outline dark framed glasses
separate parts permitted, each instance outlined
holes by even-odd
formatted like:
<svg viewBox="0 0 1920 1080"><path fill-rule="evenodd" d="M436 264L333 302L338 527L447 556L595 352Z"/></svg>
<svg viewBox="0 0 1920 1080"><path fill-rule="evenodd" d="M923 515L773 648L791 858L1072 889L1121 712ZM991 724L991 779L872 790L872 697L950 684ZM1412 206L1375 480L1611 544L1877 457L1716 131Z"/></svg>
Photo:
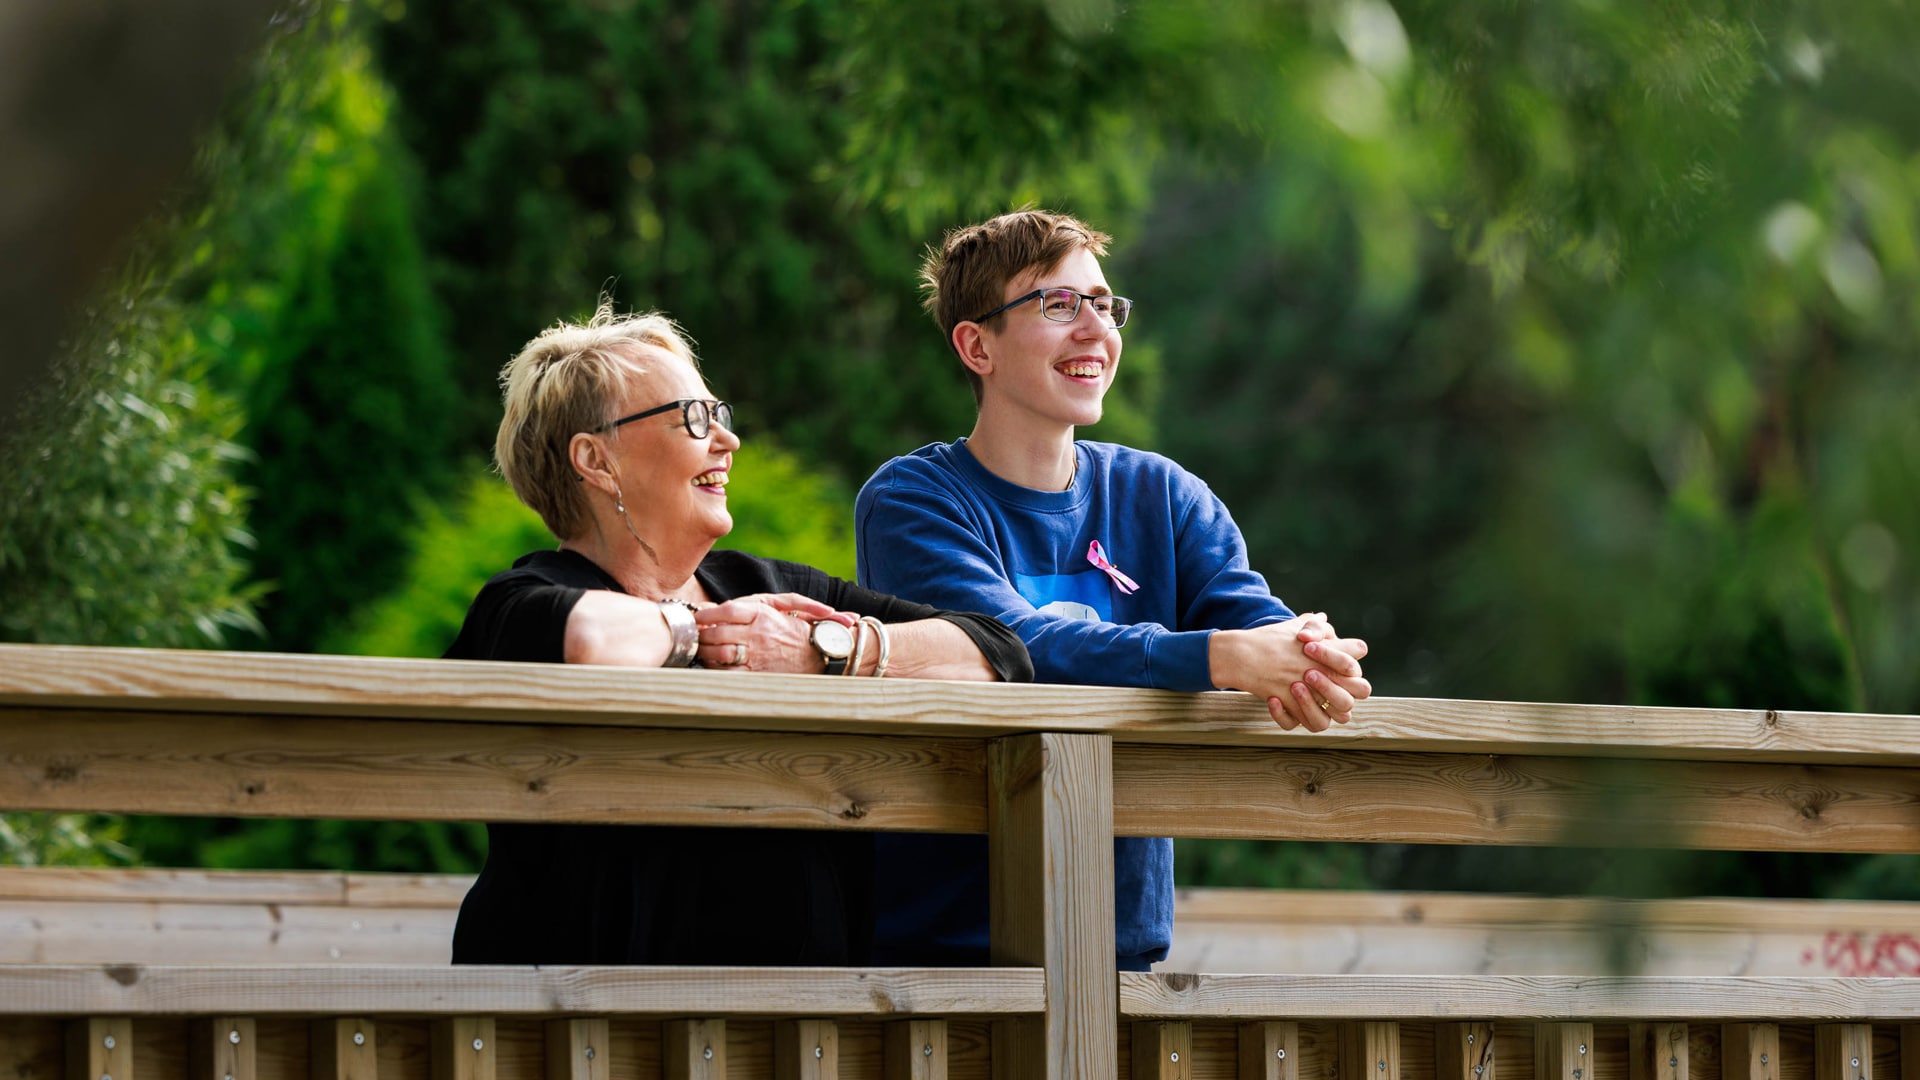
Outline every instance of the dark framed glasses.
<svg viewBox="0 0 1920 1080"><path fill-rule="evenodd" d="M1132 302L1128 298L1107 294L1086 294L1063 288L1043 288L1024 294L977 318L966 321L982 322L1010 309L1038 298L1042 301L1041 314L1046 319L1061 323L1072 323L1079 315L1082 301L1092 301L1096 315L1116 329L1125 326L1131 311Z"/></svg>
<svg viewBox="0 0 1920 1080"><path fill-rule="evenodd" d="M725 401L701 399L680 399L608 422L595 429L596 433L612 430L628 423L668 412L676 408L681 410L683 424L690 437L697 439L708 437L713 423L729 431L734 430L734 414L732 405Z"/></svg>

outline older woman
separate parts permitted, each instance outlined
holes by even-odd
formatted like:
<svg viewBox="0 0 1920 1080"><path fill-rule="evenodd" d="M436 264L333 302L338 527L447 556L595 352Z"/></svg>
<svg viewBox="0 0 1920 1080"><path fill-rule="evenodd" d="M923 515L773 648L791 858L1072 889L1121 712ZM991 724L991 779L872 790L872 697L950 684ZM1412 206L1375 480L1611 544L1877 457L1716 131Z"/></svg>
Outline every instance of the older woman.
<svg viewBox="0 0 1920 1080"><path fill-rule="evenodd" d="M711 394L678 327L660 314L618 317L605 304L586 325L560 324L536 337L503 371L505 414L495 443L498 468L561 541L557 550L532 552L486 583L447 657L641 666L701 666L717 672L767 671L887 677L1030 680L1031 662L1017 637L991 617L938 611L864 589L809 567L711 548L733 526L725 493L736 447L731 407ZM871 841L866 835L778 830L492 824L487 864L461 907L453 947L455 963L857 964L865 961L871 930Z"/></svg>

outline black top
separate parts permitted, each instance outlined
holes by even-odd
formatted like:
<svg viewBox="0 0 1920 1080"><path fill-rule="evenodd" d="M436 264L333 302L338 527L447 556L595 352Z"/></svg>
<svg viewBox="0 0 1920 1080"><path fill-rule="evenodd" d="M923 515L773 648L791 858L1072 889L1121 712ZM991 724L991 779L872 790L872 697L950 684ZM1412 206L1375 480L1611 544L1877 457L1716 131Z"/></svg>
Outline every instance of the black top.
<svg viewBox="0 0 1920 1080"><path fill-rule="evenodd" d="M872 840L870 834L802 830L489 823L489 854L484 868L462 904L453 939L453 962L484 964L593 964L858 965L868 961L872 930ZM539 551L488 581L475 600L446 658L563 663L566 621L574 604L589 589L624 591L600 566L572 551ZM840 609L895 622L938 617L962 627L1003 681L1031 681L1033 669L1025 648L1011 630L989 616L941 611L866 589L807 566L717 549L704 559L695 577L715 602L757 593L798 592Z"/></svg>

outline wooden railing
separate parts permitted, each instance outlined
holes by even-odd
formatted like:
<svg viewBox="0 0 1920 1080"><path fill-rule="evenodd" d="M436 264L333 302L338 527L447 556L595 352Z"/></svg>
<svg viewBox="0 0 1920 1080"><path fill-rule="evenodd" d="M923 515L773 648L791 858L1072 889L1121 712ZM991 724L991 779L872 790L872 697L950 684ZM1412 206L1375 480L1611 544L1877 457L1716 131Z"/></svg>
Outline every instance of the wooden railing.
<svg viewBox="0 0 1920 1080"><path fill-rule="evenodd" d="M274 1077L553 1076L1248 1076L1314 1080L1560 1080L1852 1080L1920 1076L1920 981L1882 977L1431 974L1114 974L1110 837L1116 834L1472 844L1558 843L1745 850L1920 851L1920 718L1404 700L1369 701L1354 724L1320 736L1279 732L1245 695L852 680L527 665L0 646L0 808L416 820L583 821L978 832L991 837L993 969L455 968L443 965L0 964L0 1065L19 1076Z"/></svg>

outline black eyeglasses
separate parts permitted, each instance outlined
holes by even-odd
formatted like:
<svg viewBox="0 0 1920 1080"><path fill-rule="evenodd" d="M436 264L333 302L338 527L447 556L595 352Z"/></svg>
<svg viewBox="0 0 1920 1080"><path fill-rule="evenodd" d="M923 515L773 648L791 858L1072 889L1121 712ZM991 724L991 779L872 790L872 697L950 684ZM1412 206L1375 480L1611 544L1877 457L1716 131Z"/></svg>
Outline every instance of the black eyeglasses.
<svg viewBox="0 0 1920 1080"><path fill-rule="evenodd" d="M734 413L730 402L701 399L681 399L611 421L596 428L594 432L605 432L631 422L668 412L677 408L682 410L683 425L690 436L696 439L708 437L713 423L729 431L734 430Z"/></svg>
<svg viewBox="0 0 1920 1080"><path fill-rule="evenodd" d="M1034 290L1006 303L982 316L967 321L980 322L1039 297L1042 301L1041 315L1048 320L1061 323L1071 323L1078 317L1082 300L1092 301L1096 315L1116 329L1124 326L1130 314L1132 302L1127 298L1106 294L1086 294L1063 288L1045 288Z"/></svg>

